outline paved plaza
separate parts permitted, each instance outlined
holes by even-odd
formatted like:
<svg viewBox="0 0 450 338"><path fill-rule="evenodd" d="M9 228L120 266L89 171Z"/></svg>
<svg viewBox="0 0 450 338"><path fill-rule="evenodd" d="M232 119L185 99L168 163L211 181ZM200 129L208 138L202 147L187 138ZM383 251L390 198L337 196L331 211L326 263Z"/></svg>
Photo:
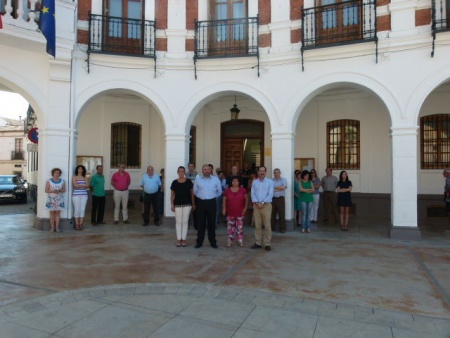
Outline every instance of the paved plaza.
<svg viewBox="0 0 450 338"><path fill-rule="evenodd" d="M0 338L21 337L299 337L409 337L450 337L450 235L439 226L424 231L422 240L417 242L395 241L388 238L388 221L350 219L350 232L341 232L336 225L317 225L311 234L301 234L298 230L274 235L271 252L249 249L253 241L253 228L245 227L245 247L226 248L225 226L218 228L218 249L212 249L206 241L201 249L195 249L195 230L189 231L187 248L175 247L174 221L166 218L161 226L142 227L139 217L133 216L129 225L115 225L107 218L108 224L94 227L88 225L84 231L66 230L62 234L32 229L34 214L2 214L0 218Z"/></svg>

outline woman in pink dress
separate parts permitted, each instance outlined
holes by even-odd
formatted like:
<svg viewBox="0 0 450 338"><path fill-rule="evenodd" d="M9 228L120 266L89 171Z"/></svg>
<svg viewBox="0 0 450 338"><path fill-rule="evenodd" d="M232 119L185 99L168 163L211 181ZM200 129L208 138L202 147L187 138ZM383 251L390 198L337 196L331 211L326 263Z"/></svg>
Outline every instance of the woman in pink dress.
<svg viewBox="0 0 450 338"><path fill-rule="evenodd" d="M243 227L244 219L248 206L248 190L240 185L239 177L233 177L231 181L232 185L223 193L223 201L222 214L227 217L227 228L228 238L227 247L231 247L233 240L237 241L240 247L244 247L243 240Z"/></svg>

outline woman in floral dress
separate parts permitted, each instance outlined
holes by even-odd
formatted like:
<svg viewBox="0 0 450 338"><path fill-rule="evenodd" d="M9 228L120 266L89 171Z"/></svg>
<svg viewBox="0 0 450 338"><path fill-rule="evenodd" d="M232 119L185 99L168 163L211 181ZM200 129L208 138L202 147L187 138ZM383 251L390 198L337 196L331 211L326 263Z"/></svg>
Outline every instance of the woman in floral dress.
<svg viewBox="0 0 450 338"><path fill-rule="evenodd" d="M64 194L66 190L66 186L64 180L60 178L62 172L60 168L55 168L51 170L52 178L46 181L45 191L48 195L46 204L46 208L50 211L50 232L61 232L60 227L60 214L61 210L65 207L63 194Z"/></svg>

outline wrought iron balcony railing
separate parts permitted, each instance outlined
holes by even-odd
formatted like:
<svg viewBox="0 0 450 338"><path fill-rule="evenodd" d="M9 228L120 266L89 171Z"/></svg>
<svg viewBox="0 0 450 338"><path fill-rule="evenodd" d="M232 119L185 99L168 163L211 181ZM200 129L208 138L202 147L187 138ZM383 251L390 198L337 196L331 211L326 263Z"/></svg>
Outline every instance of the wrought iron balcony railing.
<svg viewBox="0 0 450 338"><path fill-rule="evenodd" d="M376 5L376 0L352 0L315 7L302 9L302 49L307 49L327 46L369 41L376 41L377 28Z"/></svg>
<svg viewBox="0 0 450 338"><path fill-rule="evenodd" d="M258 56L258 17L248 17L246 18L202 21L196 21L195 36L195 57L198 59L202 58L221 57Z"/></svg>
<svg viewBox="0 0 450 338"><path fill-rule="evenodd" d="M89 37L88 52L137 56L150 57L155 57L155 21L142 20L108 16L89 14Z"/></svg>
<svg viewBox="0 0 450 338"><path fill-rule="evenodd" d="M239 57L256 56L258 60L258 77L259 75L259 21L258 17L247 17L243 18L200 21L195 21L195 43L194 62L195 66L198 59L229 57Z"/></svg>
<svg viewBox="0 0 450 338"><path fill-rule="evenodd" d="M432 0L432 27L433 31L439 31L450 30L450 2L447 0Z"/></svg>
<svg viewBox="0 0 450 338"><path fill-rule="evenodd" d="M432 34L433 40L431 56L434 56L435 49L435 45L436 33L450 30L450 1L446 0L432 0Z"/></svg>
<svg viewBox="0 0 450 338"><path fill-rule="evenodd" d="M22 151L11 151L11 160L24 160L25 156L24 158L24 152Z"/></svg>

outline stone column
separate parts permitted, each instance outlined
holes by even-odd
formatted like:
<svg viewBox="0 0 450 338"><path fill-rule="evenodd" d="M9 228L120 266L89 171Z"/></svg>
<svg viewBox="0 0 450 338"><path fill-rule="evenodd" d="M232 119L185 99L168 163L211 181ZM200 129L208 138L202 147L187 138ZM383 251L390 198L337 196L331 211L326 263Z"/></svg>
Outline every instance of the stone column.
<svg viewBox="0 0 450 338"><path fill-rule="evenodd" d="M272 132L272 171L265 176L272 178L273 174L273 169L278 168L281 170L281 176L286 178L288 186L286 192L285 202L286 206L285 214L287 231L294 231L293 220L294 216L293 209L293 182L294 160L294 153L295 135L291 131L287 132Z"/></svg>
<svg viewBox="0 0 450 338"><path fill-rule="evenodd" d="M177 171L178 166L185 166L187 171L187 165L189 161L189 154L188 152L190 135L180 132L172 132L166 134L166 152L165 175L166 182L164 199L165 199L164 211L165 215L169 215L174 216L174 214L171 210L170 197L170 186L173 181L178 178Z"/></svg>
<svg viewBox="0 0 450 338"><path fill-rule="evenodd" d="M392 186L391 209L391 222L390 237L394 239L420 239L420 232L417 222L417 182L418 178L417 171L417 133L418 127L395 127L391 129L392 141Z"/></svg>

